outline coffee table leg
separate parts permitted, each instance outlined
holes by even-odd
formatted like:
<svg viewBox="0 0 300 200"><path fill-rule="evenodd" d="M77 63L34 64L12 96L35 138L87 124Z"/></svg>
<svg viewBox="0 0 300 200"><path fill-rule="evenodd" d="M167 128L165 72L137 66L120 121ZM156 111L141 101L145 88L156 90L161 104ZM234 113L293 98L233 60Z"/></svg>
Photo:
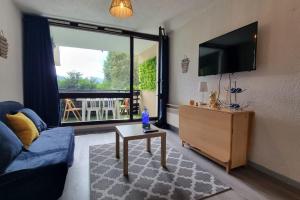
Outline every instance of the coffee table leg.
<svg viewBox="0 0 300 200"><path fill-rule="evenodd" d="M147 150L150 154L151 150L151 138L147 138Z"/></svg>
<svg viewBox="0 0 300 200"><path fill-rule="evenodd" d="M123 172L124 176L128 176L128 140L124 138L123 143L123 155L124 153L123 158Z"/></svg>
<svg viewBox="0 0 300 200"><path fill-rule="evenodd" d="M120 151L119 148L120 150L119 145L119 135L116 131L115 135L116 137L116 158L119 159L120 158L119 153L120 155Z"/></svg>
<svg viewBox="0 0 300 200"><path fill-rule="evenodd" d="M165 168L166 166L166 135L162 135L161 138L161 166Z"/></svg>

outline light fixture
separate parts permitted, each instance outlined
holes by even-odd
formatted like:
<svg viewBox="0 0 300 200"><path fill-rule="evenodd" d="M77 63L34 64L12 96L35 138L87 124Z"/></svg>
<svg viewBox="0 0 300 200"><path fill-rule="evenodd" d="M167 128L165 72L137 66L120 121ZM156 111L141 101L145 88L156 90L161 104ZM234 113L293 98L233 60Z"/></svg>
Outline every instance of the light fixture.
<svg viewBox="0 0 300 200"><path fill-rule="evenodd" d="M205 101L204 100L204 96L207 91L208 93L208 87L207 82L200 82L199 86L199 90L202 94L202 102L201 100L200 105L206 105Z"/></svg>
<svg viewBox="0 0 300 200"><path fill-rule="evenodd" d="M112 0L111 7L110 5L110 10L109 10L111 15L120 18L125 18L129 17L133 15L133 11L131 1L129 0Z"/></svg>

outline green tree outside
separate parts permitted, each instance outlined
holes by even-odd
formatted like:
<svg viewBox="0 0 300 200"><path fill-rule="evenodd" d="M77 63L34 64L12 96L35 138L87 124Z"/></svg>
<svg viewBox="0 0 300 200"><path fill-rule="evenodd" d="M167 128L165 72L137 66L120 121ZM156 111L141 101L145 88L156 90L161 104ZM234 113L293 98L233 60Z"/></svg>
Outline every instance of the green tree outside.
<svg viewBox="0 0 300 200"><path fill-rule="evenodd" d="M115 52L109 52L107 57L104 63L104 79L101 83L95 77L88 78L84 78L80 72L68 72L68 77L58 77L58 83L59 89L87 90L91 90L95 89L100 90L130 90L130 59L129 55L125 53ZM138 66L136 60L134 65L139 67L134 67L134 89L155 90L156 84L156 58L151 58L153 59L148 60Z"/></svg>

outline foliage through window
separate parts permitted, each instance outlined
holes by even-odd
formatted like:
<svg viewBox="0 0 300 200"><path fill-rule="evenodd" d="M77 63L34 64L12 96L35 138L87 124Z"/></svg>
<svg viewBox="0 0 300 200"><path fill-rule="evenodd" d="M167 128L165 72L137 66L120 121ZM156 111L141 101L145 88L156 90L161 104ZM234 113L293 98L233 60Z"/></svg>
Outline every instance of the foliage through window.
<svg viewBox="0 0 300 200"><path fill-rule="evenodd" d="M82 67L77 67L70 64L76 62L76 59L82 60L86 59L85 58L83 53L81 58L74 58L75 60L64 63L60 66L56 66L58 77L57 75L59 89L62 90L130 90L130 57L127 53L119 52L109 52L96 54L91 50L81 49L82 52L86 51L90 51L92 53L88 57L94 56L94 58L92 59L99 60L99 63L92 63L97 66L91 68L91 61L86 61L87 64L82 64ZM71 52L65 53L62 51L60 56L62 61L68 59L69 54L77 48L71 48ZM137 80L138 78L138 73L136 69L134 73ZM89 71L91 70L95 73ZM101 57L99 58L95 58L96 57ZM60 47L63 49L64 47ZM86 68L86 70L82 69Z"/></svg>
<svg viewBox="0 0 300 200"><path fill-rule="evenodd" d="M138 69L139 71L138 75L139 77L139 89L141 90L145 90L152 91L156 90L156 57L149 59L139 65Z"/></svg>

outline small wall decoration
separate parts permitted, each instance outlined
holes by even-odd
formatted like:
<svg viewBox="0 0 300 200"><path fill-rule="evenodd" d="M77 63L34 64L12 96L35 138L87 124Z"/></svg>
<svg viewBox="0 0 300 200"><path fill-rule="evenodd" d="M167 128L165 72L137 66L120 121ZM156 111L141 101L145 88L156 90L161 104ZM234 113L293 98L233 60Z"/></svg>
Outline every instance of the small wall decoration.
<svg viewBox="0 0 300 200"><path fill-rule="evenodd" d="M188 71L190 60L185 54L184 59L182 59L181 65L182 69L182 73L187 73Z"/></svg>
<svg viewBox="0 0 300 200"><path fill-rule="evenodd" d="M8 44L7 40L4 36L4 35L3 31L0 31L0 57L2 57L6 59L7 58L8 50Z"/></svg>

